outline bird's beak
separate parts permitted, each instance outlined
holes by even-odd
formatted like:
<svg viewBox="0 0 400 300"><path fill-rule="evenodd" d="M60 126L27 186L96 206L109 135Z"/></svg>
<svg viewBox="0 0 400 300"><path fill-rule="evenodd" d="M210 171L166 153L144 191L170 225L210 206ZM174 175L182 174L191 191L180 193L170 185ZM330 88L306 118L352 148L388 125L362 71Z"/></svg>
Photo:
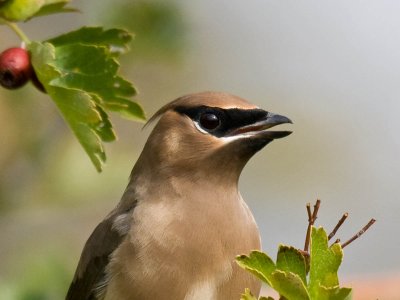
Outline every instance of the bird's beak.
<svg viewBox="0 0 400 300"><path fill-rule="evenodd" d="M247 135L252 136L262 134L263 137L271 140L285 137L291 134L293 131L266 131L268 129L281 124L290 123L292 124L292 121L288 118L284 116L267 112L265 117L257 120L252 124L237 128L228 134L231 136Z"/></svg>

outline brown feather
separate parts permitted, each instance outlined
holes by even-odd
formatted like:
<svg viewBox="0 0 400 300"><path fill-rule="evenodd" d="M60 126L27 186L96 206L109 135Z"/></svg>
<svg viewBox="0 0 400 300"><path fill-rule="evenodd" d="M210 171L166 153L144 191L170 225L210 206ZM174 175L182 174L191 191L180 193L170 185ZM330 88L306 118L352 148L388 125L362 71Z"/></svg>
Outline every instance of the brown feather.
<svg viewBox="0 0 400 300"><path fill-rule="evenodd" d="M112 254L124 240L128 230L122 231L115 226L118 216L122 213L127 213L132 214L136 204L136 200L126 201L123 206L119 205L113 212L96 227L86 243L84 248L73 280L67 293L66 300L92 300L99 299L98 296L105 292L102 290L105 289L107 284L107 268ZM129 195L129 188L124 195Z"/></svg>

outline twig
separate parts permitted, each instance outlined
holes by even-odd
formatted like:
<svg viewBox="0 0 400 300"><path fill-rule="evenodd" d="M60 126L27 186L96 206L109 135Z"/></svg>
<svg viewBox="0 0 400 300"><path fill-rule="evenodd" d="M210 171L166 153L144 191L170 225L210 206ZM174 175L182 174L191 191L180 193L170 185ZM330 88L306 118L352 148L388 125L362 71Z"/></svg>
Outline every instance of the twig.
<svg viewBox="0 0 400 300"><path fill-rule="evenodd" d="M312 220L312 216L311 212L310 203L307 203L306 208L307 206L308 218L308 225L306 235L304 247L304 252L308 253L308 249L310 240L311 226Z"/></svg>
<svg viewBox="0 0 400 300"><path fill-rule="evenodd" d="M313 225L317 218L318 211L320 206L321 201L318 199L317 198L316 205L315 203L313 212L312 216L313 222L312 226Z"/></svg>
<svg viewBox="0 0 400 300"><path fill-rule="evenodd" d="M311 228L314 224L317 218L317 216L321 201L318 198L313 208L313 212L311 213L310 203L307 203L307 211L309 219L308 220L308 224L305 242L304 249L305 252L308 252L310 242L311 232Z"/></svg>
<svg viewBox="0 0 400 300"><path fill-rule="evenodd" d="M347 241L342 244L342 248L346 247L348 245L358 238L374 224L376 220L375 219L371 219L360 231Z"/></svg>
<svg viewBox="0 0 400 300"><path fill-rule="evenodd" d="M331 240L334 236L338 230L347 218L348 217L348 213L346 212L341 218L338 222L336 226L334 227L333 231L329 234L328 239L329 240Z"/></svg>
<svg viewBox="0 0 400 300"><path fill-rule="evenodd" d="M310 202L309 204L308 202L306 206L308 215L308 221L310 221L312 217L311 208Z"/></svg>

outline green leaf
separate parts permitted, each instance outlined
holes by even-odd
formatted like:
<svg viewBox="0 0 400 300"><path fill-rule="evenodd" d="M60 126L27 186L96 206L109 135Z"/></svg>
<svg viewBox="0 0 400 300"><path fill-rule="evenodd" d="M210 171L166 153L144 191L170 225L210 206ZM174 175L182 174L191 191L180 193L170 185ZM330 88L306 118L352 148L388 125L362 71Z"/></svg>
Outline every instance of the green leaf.
<svg viewBox="0 0 400 300"><path fill-rule="evenodd" d="M306 286L307 283L306 280L306 264L304 256L295 248L290 246L280 245L279 248L277 258L277 269L288 272L291 272L298 275Z"/></svg>
<svg viewBox="0 0 400 300"><path fill-rule="evenodd" d="M312 299L333 299L337 300L342 299L347 299L347 297L350 293L352 289L345 288L339 289L339 281L337 273L343 257L342 249L340 244L336 243L329 247L328 246L328 238L326 232L322 227L317 229L313 226L311 236L311 241L310 245L311 249L310 256L310 267L309 290Z"/></svg>
<svg viewBox="0 0 400 300"><path fill-rule="evenodd" d="M39 11L44 4L45 4L45 0L10 0L1 5L0 10L0 17L1 17L9 21L24 21L30 18Z"/></svg>
<svg viewBox="0 0 400 300"><path fill-rule="evenodd" d="M65 7L68 4L69 0L9 0L4 3L0 3L0 16L10 21L26 21L32 18L56 13L70 12L77 11L76 9Z"/></svg>
<svg viewBox="0 0 400 300"><path fill-rule="evenodd" d="M128 44L132 39L132 35L128 32L124 30L120 29L113 29L105 30L100 27L83 27L75 31L70 32L49 40L47 42L51 43L57 47L63 45L78 44L91 45L102 46L107 47L109 51L113 54L117 54L126 53L129 49Z"/></svg>
<svg viewBox="0 0 400 300"><path fill-rule="evenodd" d="M249 271L266 283L272 287L272 284L270 280L272 273L277 269L274 263L268 255L260 251L255 250L251 252L249 256L241 255L236 258L238 265L245 269Z"/></svg>
<svg viewBox="0 0 400 300"><path fill-rule="evenodd" d="M145 120L145 115L143 109L136 103L132 101L128 98L136 95L136 91L132 84L116 74L120 65L116 60L116 56L128 50L127 44L132 38L130 34L124 30L116 29L104 30L99 27L83 27L83 28L60 36L48 41L54 45L57 50L58 64L59 68L63 70L63 76L58 79L57 85L71 87L81 89L97 95L101 100L101 104L103 108L116 112L122 117L137 121L141 121Z"/></svg>
<svg viewBox="0 0 400 300"><path fill-rule="evenodd" d="M95 97L82 90L58 86L52 82L61 76L61 72L53 65L56 65L56 51L53 45L46 43L32 43L29 47L31 54L33 67L40 81L44 86L46 91L54 101L81 144L89 156L98 171L101 171L102 163L105 162L106 156L101 141L110 141L115 139L115 135L113 131L110 123L105 113L97 103Z"/></svg>
<svg viewBox="0 0 400 300"><path fill-rule="evenodd" d="M127 100L123 98L113 98L113 99L104 103L104 107L111 111L117 112L120 116L130 120L137 121L142 121L146 120L146 117L144 112L141 106L138 104L129 100Z"/></svg>
<svg viewBox="0 0 400 300"><path fill-rule="evenodd" d="M328 287L333 287L338 285L339 283L337 272L342 260L343 254L340 244L336 243L330 248L328 246L328 239L326 233L322 227L317 229L313 226L312 230L310 247L311 245L310 260L310 287L321 285Z"/></svg>
<svg viewBox="0 0 400 300"><path fill-rule="evenodd" d="M62 75L51 83L61 87L80 89L92 94L96 95L100 105L104 108L118 113L123 117L137 121L141 121L145 120L145 115L143 109L136 103L127 98L133 96L137 93L132 84L116 74L118 70L119 66L115 58L111 57L107 49L102 46L96 46L77 44L56 47L57 63L57 68L62 71Z"/></svg>
<svg viewBox="0 0 400 300"><path fill-rule="evenodd" d="M128 49L126 43L132 38L127 32L117 29L106 30L96 27L86 27L63 35L43 43L32 43L29 47L31 54L32 64L40 82L44 85L46 91L56 104L65 119L99 172L106 158L102 142L114 141L116 137L106 111L116 112L123 117L138 121L145 121L145 114L140 105L129 99L136 94L136 90L130 82L118 75L119 65L117 56ZM48 5L55 5L61 1L49 0Z"/></svg>
<svg viewBox="0 0 400 300"><path fill-rule="evenodd" d="M265 282L278 292L282 299L293 300L351 300L351 288L340 288L337 272L343 257L343 253L340 244L334 244L328 248L328 238L326 233L323 228L318 228L312 227L310 251L310 268L309 283L307 287L307 281L306 260L300 251L293 247L282 245L279 246L276 265L266 254L259 251L252 251L249 256L243 255L237 257L237 263L243 268L249 271ZM251 293L246 291L244 300L248 299L253 300Z"/></svg>
<svg viewBox="0 0 400 300"><path fill-rule="evenodd" d="M289 300L309 300L310 298L305 285L299 276L296 274L279 270L275 270L277 271L273 272L271 277L272 287L282 296Z"/></svg>
<svg viewBox="0 0 400 300"><path fill-rule="evenodd" d="M290 272L286 272L278 269L268 255L259 251L252 251L249 256L243 255L236 258L237 262L240 266L254 274L273 288L281 295L290 300L309 300L308 292L304 283L299 275Z"/></svg>
<svg viewBox="0 0 400 300"><path fill-rule="evenodd" d="M351 293L353 291L349 288L345 288L335 287L327 288L319 285L318 294L317 298L314 299L323 300L350 300L351 298Z"/></svg>
<svg viewBox="0 0 400 300"><path fill-rule="evenodd" d="M40 10L35 13L32 17L32 18L36 17L40 17L53 14L64 13L78 12L78 10L74 8L70 7L66 7L69 1L63 0L59 0L61 1L53 1L53 3L49 3L41 7ZM46 1L49 2L51 1Z"/></svg>

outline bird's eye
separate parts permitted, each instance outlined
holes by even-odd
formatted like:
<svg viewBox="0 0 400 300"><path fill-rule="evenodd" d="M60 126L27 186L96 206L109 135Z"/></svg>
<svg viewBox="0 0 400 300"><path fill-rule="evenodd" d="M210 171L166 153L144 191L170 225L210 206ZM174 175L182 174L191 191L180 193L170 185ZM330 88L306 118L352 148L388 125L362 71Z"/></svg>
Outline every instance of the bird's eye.
<svg viewBox="0 0 400 300"><path fill-rule="evenodd" d="M211 130L215 129L219 126L221 122L218 116L212 113L205 113L200 116L199 122L202 127L207 130Z"/></svg>

